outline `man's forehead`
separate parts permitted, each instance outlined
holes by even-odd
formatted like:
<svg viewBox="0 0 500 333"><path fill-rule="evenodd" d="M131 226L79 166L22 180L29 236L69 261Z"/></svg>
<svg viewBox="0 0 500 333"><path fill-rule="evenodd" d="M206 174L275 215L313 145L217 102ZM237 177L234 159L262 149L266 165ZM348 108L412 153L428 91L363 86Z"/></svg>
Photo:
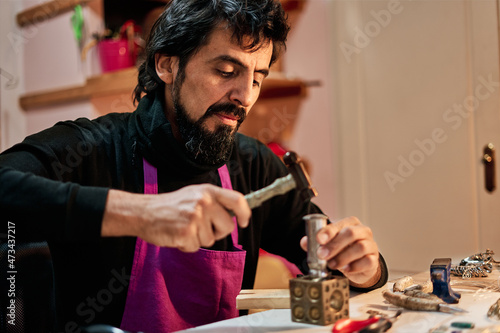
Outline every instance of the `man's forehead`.
<svg viewBox="0 0 500 333"><path fill-rule="evenodd" d="M265 54L269 53L269 57L272 56L272 40L265 38L260 39L258 44L255 44L255 41L253 37L248 35L243 36L240 41L232 29L222 26L217 26L210 35L205 46L214 49L218 47L223 48L227 48L227 50L234 50L235 52L239 52L243 51L250 54L257 52Z"/></svg>

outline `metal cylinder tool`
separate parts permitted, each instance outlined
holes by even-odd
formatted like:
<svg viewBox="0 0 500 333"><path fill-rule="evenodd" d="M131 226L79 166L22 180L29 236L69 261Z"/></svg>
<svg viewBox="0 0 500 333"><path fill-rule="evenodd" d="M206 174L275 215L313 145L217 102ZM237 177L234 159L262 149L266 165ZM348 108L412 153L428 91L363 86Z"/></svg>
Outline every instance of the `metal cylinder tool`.
<svg viewBox="0 0 500 333"><path fill-rule="evenodd" d="M320 245L317 240L316 235L319 230L326 226L327 222L327 216L322 214L311 214L304 217L306 225L306 233L308 236L307 261L309 269L309 276L314 277L323 278L327 276L328 274L326 267L326 260L320 259L318 257L317 252Z"/></svg>
<svg viewBox="0 0 500 333"><path fill-rule="evenodd" d="M312 214L304 217L308 242L307 262L310 271L308 275L303 276L291 279L289 283L290 291L290 305L292 321L320 325L330 325L341 319L349 318L349 283L347 278L343 277L332 276L328 271L326 261L318 258L317 251L320 246L316 238L317 232L326 226L328 218L322 214Z"/></svg>

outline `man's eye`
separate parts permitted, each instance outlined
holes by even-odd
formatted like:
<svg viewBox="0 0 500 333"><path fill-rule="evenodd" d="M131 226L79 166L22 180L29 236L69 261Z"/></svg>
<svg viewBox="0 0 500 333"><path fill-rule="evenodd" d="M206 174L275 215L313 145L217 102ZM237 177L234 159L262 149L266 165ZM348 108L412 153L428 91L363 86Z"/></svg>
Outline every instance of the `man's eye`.
<svg viewBox="0 0 500 333"><path fill-rule="evenodd" d="M260 82L255 80L253 82L254 86L260 87Z"/></svg>
<svg viewBox="0 0 500 333"><path fill-rule="evenodd" d="M223 71L220 70L218 71L221 76L225 77L229 77L233 76L234 72L231 72Z"/></svg>

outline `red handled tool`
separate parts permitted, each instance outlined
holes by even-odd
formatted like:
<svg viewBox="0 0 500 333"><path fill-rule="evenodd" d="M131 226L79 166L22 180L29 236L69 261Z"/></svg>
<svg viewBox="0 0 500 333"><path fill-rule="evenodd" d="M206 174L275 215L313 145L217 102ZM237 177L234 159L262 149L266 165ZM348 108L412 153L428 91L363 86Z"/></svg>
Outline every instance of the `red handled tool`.
<svg viewBox="0 0 500 333"><path fill-rule="evenodd" d="M346 318L337 321L333 327L332 333L350 333L358 331L365 327L375 323L379 321L380 317L379 316L375 316L364 320L354 320Z"/></svg>
<svg viewBox="0 0 500 333"><path fill-rule="evenodd" d="M332 330L332 333L351 333L355 332L364 333L380 333L385 332L391 328L393 323L402 312L400 309L395 315L390 317L377 315L364 320L341 319L336 322Z"/></svg>

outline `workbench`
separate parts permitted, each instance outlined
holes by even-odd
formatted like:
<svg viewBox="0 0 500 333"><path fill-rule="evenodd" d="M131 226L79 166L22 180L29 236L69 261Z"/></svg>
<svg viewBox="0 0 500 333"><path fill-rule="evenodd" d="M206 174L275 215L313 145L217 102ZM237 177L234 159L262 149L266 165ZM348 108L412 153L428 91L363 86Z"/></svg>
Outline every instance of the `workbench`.
<svg viewBox="0 0 500 333"><path fill-rule="evenodd" d="M490 332L500 332L500 320L489 319L486 314L490 306L500 298L500 272L496 270L487 277L464 279L452 275L451 282L451 288L462 295L460 301L456 306L468 311L468 313L460 314L450 314L439 312L415 311L404 310L388 332L395 333L411 333L428 332L443 325L448 326L447 332L461 332L465 333L484 332L478 328L490 327ZM212 333L239 332L237 333L276 332L301 333L332 332L332 326L320 326L291 322L290 309L272 309L236 318L202 326L185 331L191 333L201 332ZM382 291L386 288L392 290L393 280L381 288L368 293L359 294L351 292L351 297L349 303L350 319L367 319L367 310L374 310L390 315L394 314L398 308L386 302L382 296ZM475 324L475 329L456 329L449 328L452 322L471 322ZM423 283L429 279L429 272L424 272L412 276L416 283ZM473 288L464 284L476 284ZM480 288L486 285L490 288ZM496 330L491 328L497 325Z"/></svg>

